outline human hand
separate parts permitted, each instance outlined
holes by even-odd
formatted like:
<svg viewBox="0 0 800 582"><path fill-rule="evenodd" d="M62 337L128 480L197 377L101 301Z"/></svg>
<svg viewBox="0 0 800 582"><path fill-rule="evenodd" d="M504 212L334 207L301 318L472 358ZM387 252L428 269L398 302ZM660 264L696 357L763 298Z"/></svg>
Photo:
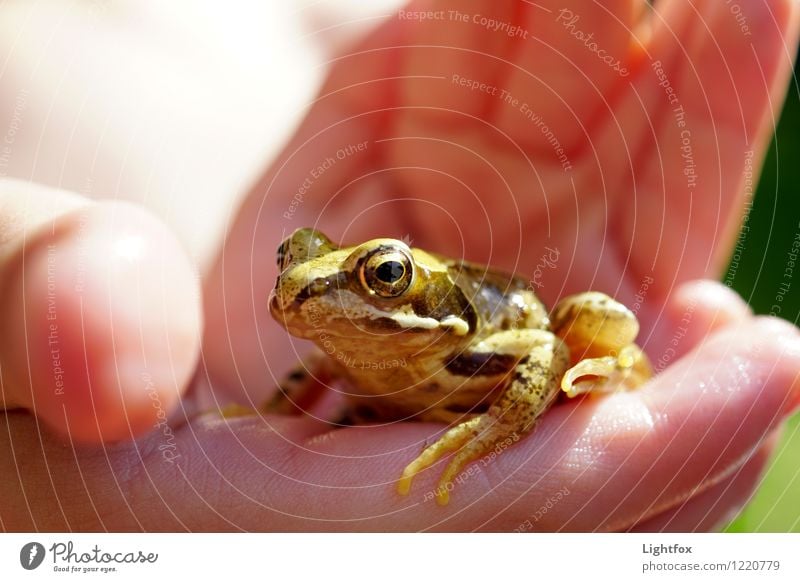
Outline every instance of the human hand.
<svg viewBox="0 0 800 582"><path fill-rule="evenodd" d="M243 206L206 290L207 339L203 354L214 392L249 397L256 403L269 394L286 363L295 359L288 337L266 319L266 298L276 274L272 253L285 230L317 223L336 240L411 234L417 245L531 275L546 246L558 250L558 268L545 270L538 282L547 301L576 290L603 289L631 305L648 284L638 315L644 325L641 339L657 365L669 353L670 367L639 391L552 409L534 434L503 454L487 470L459 485L448 508L432 510L421 498L434 484L433 472L417 477L418 498L398 499L392 486L404 464L442 427L417 423L338 430L307 418L243 418L224 421L212 412L175 431L173 461L164 458L165 433L157 432L138 443L62 456L51 436L39 442L29 417L11 414L12 435L2 448L26 453L23 483L42 483L52 474L53 490L37 488L46 527L177 529L525 529L661 529L707 529L744 501L755 483L771 434L797 402L798 339L795 328L772 320L754 319L740 300L715 283L690 281L718 275L730 249L743 202L742 173L750 149L757 168L771 127L770 113L783 93L798 32L795 2L759 2L744 9L752 34L745 37L726 7L707 7L694 16L691 4L677 0L657 4L652 33L640 27L644 2L574 3L572 18L557 20L562 3L546 16L520 7L505 15L486 2L470 10L529 30L529 39L513 38L471 22L391 19L349 56L334 64L328 83L295 138ZM311 170L342 147L367 142L367 155L347 155L315 178L288 219L292 198ZM630 75L620 76L572 33L590 32L607 54L625 55ZM685 113L685 127L679 127L652 61L660 61ZM566 170L551 142L521 110L523 101L542 117L565 152L571 169ZM690 189L681 152L683 130L688 130L698 185ZM453 82L453 76L506 89L519 104ZM570 493L536 522L531 520L563 486ZM111 386L141 385L140 370ZM645 48L631 48L627 28L635 29ZM115 360L107 353L97 358L98 368ZM21 490L3 491L7 499L20 499ZM169 385L183 386L178 373Z"/></svg>

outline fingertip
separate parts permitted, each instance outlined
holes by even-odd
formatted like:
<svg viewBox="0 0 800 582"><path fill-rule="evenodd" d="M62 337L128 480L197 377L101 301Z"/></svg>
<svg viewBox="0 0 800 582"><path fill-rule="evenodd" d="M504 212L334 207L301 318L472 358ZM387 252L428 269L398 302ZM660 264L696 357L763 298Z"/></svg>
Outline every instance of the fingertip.
<svg viewBox="0 0 800 582"><path fill-rule="evenodd" d="M710 334L728 325L744 322L752 316L752 310L744 300L735 292L725 285L713 280L702 279L687 282L678 287L675 294L670 299L668 303L669 315L675 324L683 323L690 328L692 338L688 345L694 345Z"/></svg>
<svg viewBox="0 0 800 582"><path fill-rule="evenodd" d="M712 334L724 327L745 322L752 317L752 311L745 301L730 288L716 281L703 279L684 282L668 298L663 315L656 320L655 329L648 346L650 353L669 352L671 362L680 357L703 342Z"/></svg>
<svg viewBox="0 0 800 582"><path fill-rule="evenodd" d="M648 387L648 400L658 408L670 409L672 417L683 418L693 410L702 415L710 415L723 431L732 430L730 438L738 441L751 439L772 430L800 404L800 383L797 376L800 371L800 335L795 327L774 317L755 317L736 325L721 329L655 378ZM682 407L687 408L681 412L676 411Z"/></svg>
<svg viewBox="0 0 800 582"><path fill-rule="evenodd" d="M174 236L156 219L134 205L114 202L87 206L61 216L27 240L21 254L9 267L9 283L4 307L9 326L1 348L19 401L59 432L79 442L115 441L135 437L164 422L170 409L174 408L194 369L198 355L201 324L198 278Z"/></svg>
<svg viewBox="0 0 800 582"><path fill-rule="evenodd" d="M745 301L734 291L729 287L714 280L706 279L684 282L677 290L671 303L672 310L684 310L691 305L699 305L709 313L720 326L735 321L741 320L752 315L752 311Z"/></svg>
<svg viewBox="0 0 800 582"><path fill-rule="evenodd" d="M798 338L800 338L800 330L793 324L783 319L777 317L765 315L759 315L754 318L754 323L758 330L767 335L779 338L786 343L787 347L793 346Z"/></svg>
<svg viewBox="0 0 800 582"><path fill-rule="evenodd" d="M557 430L567 441L571 455L556 459L553 465L560 468L548 479L562 481L572 475L576 500L591 495L592 503L576 509L567 519L571 529L614 529L628 527L633 520L643 520L673 508L675 504L726 478L779 427L798 402L797 374L800 367L800 350L795 348L796 331L784 323L760 318L750 319L719 330L674 363L669 358L670 351L663 351L654 362L659 373L638 391L619 393L598 401L581 403L574 417L568 407L557 407L545 416L539 429L539 438L545 438L549 430ZM602 462L597 462L597 451L602 451ZM663 370L659 370L661 361L669 362Z"/></svg>
<svg viewBox="0 0 800 582"><path fill-rule="evenodd" d="M785 415L793 414L800 406L800 330L794 325L777 317L765 316L757 316L755 320L755 324L764 336L771 338L769 350L769 355L774 359L776 368L786 384L786 398Z"/></svg>
<svg viewBox="0 0 800 582"><path fill-rule="evenodd" d="M752 353L755 360L760 360L764 366L770 366L770 382L783 387L781 391L785 396L785 403L784 414L789 415L800 406L800 331L796 326L785 320L775 317L762 315L753 318L753 336L757 336L753 343Z"/></svg>

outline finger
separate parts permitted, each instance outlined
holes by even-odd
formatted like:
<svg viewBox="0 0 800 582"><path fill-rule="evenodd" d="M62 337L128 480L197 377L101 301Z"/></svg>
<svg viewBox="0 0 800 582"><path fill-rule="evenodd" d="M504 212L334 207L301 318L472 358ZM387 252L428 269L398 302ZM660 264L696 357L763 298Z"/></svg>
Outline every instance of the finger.
<svg viewBox="0 0 800 582"><path fill-rule="evenodd" d="M664 0L653 7L653 33L647 49L648 55L634 82L634 88L620 105L613 125L598 144L604 173L632 175L633 204L621 204L623 241L632 251L632 266L641 272L675 273L678 281L703 277L718 278L727 260L740 224L745 199L751 197L768 139L774 130L781 108L797 45L800 14L796 0L756 0L748 3L692 2L685 0ZM664 277L656 286L665 295L673 282ZM643 151L654 152L645 160L635 155ZM612 142L623 134L625 144Z"/></svg>
<svg viewBox="0 0 800 582"><path fill-rule="evenodd" d="M112 203L92 204L74 195L22 182L3 181L0 187L0 210L4 227L0 250L0 317L4 323L0 341L0 365L4 408L23 407L32 411L50 427L78 442L128 439L152 428L173 408L194 369L199 349L200 321L197 277L173 235L150 215L129 204Z"/></svg>
<svg viewBox="0 0 800 582"><path fill-rule="evenodd" d="M668 510L646 521L634 525L629 531L657 532L692 532L717 530L731 522L742 508L751 498L762 478L764 470L778 439L779 429L767 438L761 447L728 477L704 491L679 503L677 507Z"/></svg>
<svg viewBox="0 0 800 582"><path fill-rule="evenodd" d="M591 502L565 509L570 513L566 522L558 525L563 529L598 530L620 529L659 513L688 497L704 490L728 476L800 402L800 343L796 328L778 320L758 318L748 323L723 328L665 370L638 393L617 396L592 408L593 403L588 403L589 425L599 431L595 435L578 439L583 450L603 452L589 455L595 467L580 476L572 475L578 488L574 499L581 501L581 493L587 494ZM625 430L607 429L615 422Z"/></svg>
<svg viewBox="0 0 800 582"><path fill-rule="evenodd" d="M417 129L434 123L441 128L450 128L466 121L470 115L489 121L502 103L499 94L460 84L459 79L494 86L511 74L512 65L508 60L512 51L522 50L530 33L523 28L522 15L525 8L516 2L495 3L484 1L474 2L467 6L445 0L411 2L397 13L396 18L406 40L406 46L401 55L400 71L407 80L400 86L402 105L419 109L408 112Z"/></svg>
<svg viewBox="0 0 800 582"><path fill-rule="evenodd" d="M488 121L515 142L534 151L545 160L552 152L552 144L542 132L530 131L536 127L525 119L526 107L552 125L562 146L569 151L586 139L587 132L599 116L608 114L607 94L617 85L628 82L632 31L645 4L639 0L615 0L601 4L584 0L525 2L472 2L467 6L445 0L412 3L396 16L403 26L407 45L402 54L402 74L407 77L401 88L402 103L413 108L404 121L408 131L435 131L431 124L449 132L470 123L470 116Z"/></svg>
<svg viewBox="0 0 800 582"><path fill-rule="evenodd" d="M572 244L573 196L598 198L604 185L593 164L591 176L586 175L584 158L599 121L608 115L618 92L630 84L631 32L645 3L637 0L548 2L472 2L467 6L446 1L412 3L409 12L439 14L442 18L417 21L407 17L403 22L404 50L396 56L403 82L398 92L400 105L388 133L383 158L393 169L394 187L412 198L424 193L424 204L406 205L429 246L452 255L467 252L471 258L513 270L528 267L536 250L556 239L565 255ZM491 255L494 245L513 251ZM612 188L615 196L624 190ZM599 217L599 211L587 215Z"/></svg>
<svg viewBox="0 0 800 582"><path fill-rule="evenodd" d="M539 513L534 529L565 530L621 529L659 513L727 478L800 401L800 388L796 381L800 360L797 332L789 326L762 319L737 329L726 328L639 391L553 408L544 418L536 432L464 474L445 509L436 506L432 495L441 465L418 476L409 498L398 498L394 487L402 469L442 427L407 423L392 426L347 428L316 436L307 441L295 441L256 418L237 419L235 431L226 423L199 421L169 436L153 435L148 441L107 452L107 460L79 456L77 461L88 483L84 497L92 498L99 514L92 523L113 529L129 528L132 520L142 529L349 530L512 530ZM46 509L55 507L57 492L44 491L45 498L30 504L37 523L50 523ZM44 462L23 467L22 483L47 483ZM24 508L19 484L4 484L3 498ZM44 453L55 467L77 462L45 445ZM173 461L164 460L161 449L177 451ZM115 485L114 478L124 467L127 481ZM72 495L79 486L71 481L63 485ZM131 509L123 515L113 509L128 503ZM291 427L301 426L304 421L282 419ZM86 517L78 509L70 524ZM99 495L100 491L116 491L115 497Z"/></svg>
<svg viewBox="0 0 800 582"><path fill-rule="evenodd" d="M579 0L568 2L550 0L527 5L527 9L520 9L522 27L530 32L530 42L517 49L515 62L518 66L510 69L504 85L511 94L528 104L543 119L551 124L559 142L566 150L572 152L582 148L598 121L608 116L616 93L630 83L633 54L641 53L641 49L633 40L633 31L645 5L641 0L617 0L602 3ZM498 108L497 124L521 143L533 148L543 158L552 157L553 143L541 131L536 132L520 122L520 111L513 107Z"/></svg>
<svg viewBox="0 0 800 582"><path fill-rule="evenodd" d="M638 318L643 325L636 342L644 346L659 370L680 358L716 331L726 326L735 325L749 321L753 312L740 296L723 284L709 280L688 281L678 286L662 305L647 292L654 281L651 277L648 287L630 299L629 305L636 309Z"/></svg>

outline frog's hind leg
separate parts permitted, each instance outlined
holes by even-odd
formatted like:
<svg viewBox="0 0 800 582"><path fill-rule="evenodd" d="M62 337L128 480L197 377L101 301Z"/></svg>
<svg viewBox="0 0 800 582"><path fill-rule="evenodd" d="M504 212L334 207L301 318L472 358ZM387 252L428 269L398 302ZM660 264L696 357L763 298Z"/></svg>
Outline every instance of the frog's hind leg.
<svg viewBox="0 0 800 582"><path fill-rule="evenodd" d="M634 342L639 331L639 324L634 314L623 305L601 292L587 292L564 298L555 308L552 315L552 329L569 347L573 365L562 378L561 388L571 397L588 392L610 392L622 388L632 388L641 384L653 375L648 358Z"/></svg>
<svg viewBox="0 0 800 582"><path fill-rule="evenodd" d="M448 502L454 479L469 464L495 450L504 450L532 430L537 419L551 404L558 392L559 381L569 364L568 350L560 340L548 332L539 330L516 330L512 332L501 332L485 341L484 349L499 350L500 346L524 354L514 367L509 384L487 412L453 427L434 443L426 448L419 457L406 467L398 484L398 491L402 494L407 494L414 475L433 464L443 456L453 451L457 451L442 475L434 493L438 503L445 506Z"/></svg>

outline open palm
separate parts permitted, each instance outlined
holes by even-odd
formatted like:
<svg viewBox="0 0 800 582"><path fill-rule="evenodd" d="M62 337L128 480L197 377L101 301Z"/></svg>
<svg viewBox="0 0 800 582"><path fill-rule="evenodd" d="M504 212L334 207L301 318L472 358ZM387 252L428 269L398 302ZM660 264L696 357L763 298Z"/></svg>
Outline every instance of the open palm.
<svg viewBox="0 0 800 582"><path fill-rule="evenodd" d="M483 262L527 276L548 305L565 294L591 289L604 291L633 307L644 326L639 339L660 373L640 391L555 406L534 433L458 484L448 508L437 508L425 494L435 486L437 467L419 476L409 499L397 497L394 484L402 469L444 426L410 423L336 430L311 416L221 419L216 413L199 415L174 431L179 458L164 462L162 432L131 445L117 445L83 477L92 491L110 486L127 462L138 467L93 516L76 507L74 516L89 528L202 529L225 528L296 530L469 529L509 530L710 529L725 519L751 494L780 422L797 405L800 344L795 328L773 319L754 318L738 297L716 282L729 256L748 194L745 179L759 167L780 107L798 38L798 5L792 0L756 0L734 15L726 3L628 0L565 2L473 2L466 8L443 2L414 2L333 63L330 76L295 136L244 202L204 289L206 332L201 363L184 401L192 411L234 400L257 404L272 393L278 380L305 348L268 319L266 300L277 274L273 253L281 238L296 227L316 226L338 241L353 242L379 236L410 237L415 246ZM62 460L64 471L77 471L82 462ZM99 458L97 452L84 451L83 465Z"/></svg>

